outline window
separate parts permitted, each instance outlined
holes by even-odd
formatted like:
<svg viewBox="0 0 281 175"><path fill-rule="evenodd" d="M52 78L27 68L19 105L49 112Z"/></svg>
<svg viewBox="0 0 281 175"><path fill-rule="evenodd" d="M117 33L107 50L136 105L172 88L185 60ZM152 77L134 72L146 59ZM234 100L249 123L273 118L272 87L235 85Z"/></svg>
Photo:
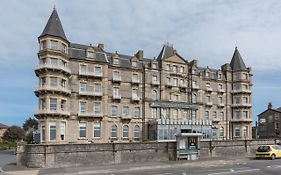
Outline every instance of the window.
<svg viewBox="0 0 281 175"><path fill-rule="evenodd" d="M115 80L119 80L120 79L120 75L119 71L113 71L113 79Z"/></svg>
<svg viewBox="0 0 281 175"><path fill-rule="evenodd" d="M195 121L196 119L196 111L194 110L192 110L192 121Z"/></svg>
<svg viewBox="0 0 281 175"><path fill-rule="evenodd" d="M218 100L219 104L222 104L223 102L223 97L219 97Z"/></svg>
<svg viewBox="0 0 281 175"><path fill-rule="evenodd" d="M184 72L184 67L181 66L179 70L181 74L182 73Z"/></svg>
<svg viewBox="0 0 281 175"><path fill-rule="evenodd" d="M237 72L234 76L234 80L240 80L240 74L238 73Z"/></svg>
<svg viewBox="0 0 281 175"><path fill-rule="evenodd" d="M178 86L178 79L177 78L173 78L173 86Z"/></svg>
<svg viewBox="0 0 281 175"><path fill-rule="evenodd" d="M55 98L50 98L50 110L52 111L56 111L57 109L57 99Z"/></svg>
<svg viewBox="0 0 281 175"><path fill-rule="evenodd" d="M66 45L62 43L61 46L61 52L66 53L67 53L66 46Z"/></svg>
<svg viewBox="0 0 281 175"><path fill-rule="evenodd" d="M111 128L111 137L113 138L117 138L117 126L116 125L112 125Z"/></svg>
<svg viewBox="0 0 281 175"><path fill-rule="evenodd" d="M85 92L86 90L86 86L87 84L83 82L80 82L80 92Z"/></svg>
<svg viewBox="0 0 281 175"><path fill-rule="evenodd" d="M46 128L44 123L42 121L41 126L41 140L44 141L45 141Z"/></svg>
<svg viewBox="0 0 281 175"><path fill-rule="evenodd" d="M216 119L217 117L217 112L215 111L213 111L212 116L213 119Z"/></svg>
<svg viewBox="0 0 281 175"><path fill-rule="evenodd" d="M61 102L61 110L64 111L65 111L66 107L66 100L62 99Z"/></svg>
<svg viewBox="0 0 281 175"><path fill-rule="evenodd" d="M175 64L173 67L173 72L176 73L177 73L177 66Z"/></svg>
<svg viewBox="0 0 281 175"><path fill-rule="evenodd" d="M134 131L134 138L139 138L140 136L140 126L136 125L135 124Z"/></svg>
<svg viewBox="0 0 281 175"><path fill-rule="evenodd" d="M197 103L197 96L194 92L192 95L192 103Z"/></svg>
<svg viewBox="0 0 281 175"><path fill-rule="evenodd" d="M137 67L137 62L136 61L132 61L132 65L133 67Z"/></svg>
<svg viewBox="0 0 281 175"><path fill-rule="evenodd" d="M222 79L222 74L220 72L218 75L218 79Z"/></svg>
<svg viewBox="0 0 281 175"><path fill-rule="evenodd" d="M93 126L93 138L100 138L101 136L101 124L99 123L94 123Z"/></svg>
<svg viewBox="0 0 281 175"><path fill-rule="evenodd" d="M210 75L210 73L206 71L205 74L206 77L209 77Z"/></svg>
<svg viewBox="0 0 281 175"><path fill-rule="evenodd" d="M50 138L48 139L52 140L56 140L56 122L49 122L49 126Z"/></svg>
<svg viewBox="0 0 281 175"><path fill-rule="evenodd" d="M80 73L85 74L86 74L87 70L87 65L80 65Z"/></svg>
<svg viewBox="0 0 281 175"><path fill-rule="evenodd" d="M152 112L152 118L156 118L157 116L157 108L151 108Z"/></svg>
<svg viewBox="0 0 281 175"><path fill-rule="evenodd" d="M280 124L281 123L277 122L275 124L275 129L279 129L280 128Z"/></svg>
<svg viewBox="0 0 281 175"><path fill-rule="evenodd" d="M167 119L168 117L167 109L162 109L162 117L163 119Z"/></svg>
<svg viewBox="0 0 281 175"><path fill-rule="evenodd" d="M248 90L248 86L245 84L243 84L242 87L243 90Z"/></svg>
<svg viewBox="0 0 281 175"><path fill-rule="evenodd" d="M87 51L87 57L90 58L94 58L95 57L94 52L90 51Z"/></svg>
<svg viewBox="0 0 281 175"><path fill-rule="evenodd" d="M155 69L157 68L157 64L156 63L152 63L152 68Z"/></svg>
<svg viewBox="0 0 281 175"><path fill-rule="evenodd" d="M65 132L66 122L61 122L60 127L61 127L61 131L60 136L61 140L65 140Z"/></svg>
<svg viewBox="0 0 281 175"><path fill-rule="evenodd" d="M205 120L209 120L209 111L205 111Z"/></svg>
<svg viewBox="0 0 281 175"><path fill-rule="evenodd" d="M50 77L50 83L51 87L57 87L57 77Z"/></svg>
<svg viewBox="0 0 281 175"><path fill-rule="evenodd" d="M192 82L192 86L195 87L197 87L197 81L193 80Z"/></svg>
<svg viewBox="0 0 281 175"><path fill-rule="evenodd" d="M247 73L243 73L242 75L242 79L245 80L249 79L248 78L248 77Z"/></svg>
<svg viewBox="0 0 281 175"><path fill-rule="evenodd" d="M96 76L102 76L102 68L100 67L96 67L98 66L94 67L94 72Z"/></svg>
<svg viewBox="0 0 281 175"><path fill-rule="evenodd" d="M123 138L128 138L129 136L129 129L128 125L124 125L123 128Z"/></svg>
<svg viewBox="0 0 281 175"><path fill-rule="evenodd" d="M166 64L166 71L170 71L170 64Z"/></svg>
<svg viewBox="0 0 281 175"><path fill-rule="evenodd" d="M211 101L211 97L210 96L206 96L206 103L212 102Z"/></svg>
<svg viewBox="0 0 281 175"><path fill-rule="evenodd" d="M82 114L86 113L86 102L84 101L80 101L80 114Z"/></svg>
<svg viewBox="0 0 281 175"><path fill-rule="evenodd" d="M46 110L46 99L40 99L41 108L42 110Z"/></svg>
<svg viewBox="0 0 281 175"><path fill-rule="evenodd" d="M132 92L132 97L135 99L139 98L138 97L138 90L137 89L133 89Z"/></svg>
<svg viewBox="0 0 281 175"><path fill-rule="evenodd" d="M123 106L122 115L124 116L128 116L129 114L129 107L127 106Z"/></svg>
<svg viewBox="0 0 281 175"><path fill-rule="evenodd" d="M248 98L247 97L243 97L242 100L243 104L248 104Z"/></svg>
<svg viewBox="0 0 281 175"><path fill-rule="evenodd" d="M111 115L113 116L117 116L118 111L117 106L113 105L112 105L111 110Z"/></svg>
<svg viewBox="0 0 281 175"><path fill-rule="evenodd" d="M184 120L189 120L189 114L187 110L184 110L183 113Z"/></svg>
<svg viewBox="0 0 281 175"><path fill-rule="evenodd" d="M94 105L94 113L96 116L100 116L101 114L101 102L95 102Z"/></svg>
<svg viewBox="0 0 281 175"><path fill-rule="evenodd" d="M113 64L118 65L119 63L119 59L118 58L114 58L113 60Z"/></svg>
<svg viewBox="0 0 281 175"><path fill-rule="evenodd" d="M157 100L157 91L156 90L152 90L152 96L151 94L152 100Z"/></svg>
<svg viewBox="0 0 281 175"><path fill-rule="evenodd" d="M152 83L157 84L158 83L157 78L157 76L153 75L152 78Z"/></svg>
<svg viewBox="0 0 281 175"><path fill-rule="evenodd" d="M243 111L243 118L246 119L248 118L248 111Z"/></svg>
<svg viewBox="0 0 281 175"><path fill-rule="evenodd" d="M51 40L51 49L52 49L56 50L58 47L58 42L53 40Z"/></svg>
<svg viewBox="0 0 281 175"><path fill-rule="evenodd" d="M140 107L135 107L134 110L134 117L140 117Z"/></svg>
<svg viewBox="0 0 281 175"><path fill-rule="evenodd" d="M171 82L170 77L167 77L166 80L167 85L171 85Z"/></svg>
<svg viewBox="0 0 281 175"><path fill-rule="evenodd" d="M241 112L239 111L235 111L235 119L240 119Z"/></svg>
<svg viewBox="0 0 281 175"><path fill-rule="evenodd" d="M176 120L178 119L178 110L174 109L173 112L173 119Z"/></svg>
<svg viewBox="0 0 281 175"><path fill-rule="evenodd" d="M207 89L210 88L210 83L206 83L206 87Z"/></svg>
<svg viewBox="0 0 281 175"><path fill-rule="evenodd" d="M182 79L181 78L179 84L181 87L184 86L184 80Z"/></svg>
<svg viewBox="0 0 281 175"><path fill-rule="evenodd" d="M243 128L243 137L246 138L248 137L248 127L246 126L244 127Z"/></svg>
<svg viewBox="0 0 281 175"><path fill-rule="evenodd" d="M42 41L41 44L41 50L47 49L47 41Z"/></svg>
<svg viewBox="0 0 281 175"><path fill-rule="evenodd" d="M220 120L224 120L224 112L220 112Z"/></svg>
<svg viewBox="0 0 281 175"><path fill-rule="evenodd" d="M171 98L172 101L179 101L179 96L177 95L172 95Z"/></svg>
<svg viewBox="0 0 281 175"><path fill-rule="evenodd" d="M79 123L79 138L86 138L86 123Z"/></svg>
<svg viewBox="0 0 281 175"><path fill-rule="evenodd" d="M55 67L58 65L58 60L55 58L50 58L51 65Z"/></svg>
<svg viewBox="0 0 281 175"><path fill-rule="evenodd" d="M233 89L236 90L240 90L240 84L234 84L234 85Z"/></svg>
<svg viewBox="0 0 281 175"><path fill-rule="evenodd" d="M119 98L120 96L119 91L119 87L114 87L113 90L113 97L115 98Z"/></svg>
<svg viewBox="0 0 281 175"><path fill-rule="evenodd" d="M223 89L223 85L222 84L218 84L218 89L221 90Z"/></svg>
<svg viewBox="0 0 281 175"><path fill-rule="evenodd" d="M221 126L219 130L219 135L220 137L224 137L224 128Z"/></svg>
<svg viewBox="0 0 281 175"><path fill-rule="evenodd" d="M65 88L66 86L66 80L65 79L61 79L61 87Z"/></svg>
<svg viewBox="0 0 281 175"><path fill-rule="evenodd" d="M43 88L46 84L46 79L47 78L43 77L41 79L41 85Z"/></svg>
<svg viewBox="0 0 281 175"><path fill-rule="evenodd" d="M46 58L42 58L41 63L41 64L45 65L46 63Z"/></svg>
<svg viewBox="0 0 281 175"><path fill-rule="evenodd" d="M235 128L234 136L236 137L240 137L240 128Z"/></svg>
<svg viewBox="0 0 281 175"><path fill-rule="evenodd" d="M133 82L139 82L139 78L138 74L133 74L132 79Z"/></svg>
<svg viewBox="0 0 281 175"><path fill-rule="evenodd" d="M102 89L101 84L97 83L95 83L94 86L94 92L98 94L101 94Z"/></svg>
<svg viewBox="0 0 281 175"><path fill-rule="evenodd" d="M240 97L234 97L234 103L236 104L240 104Z"/></svg>

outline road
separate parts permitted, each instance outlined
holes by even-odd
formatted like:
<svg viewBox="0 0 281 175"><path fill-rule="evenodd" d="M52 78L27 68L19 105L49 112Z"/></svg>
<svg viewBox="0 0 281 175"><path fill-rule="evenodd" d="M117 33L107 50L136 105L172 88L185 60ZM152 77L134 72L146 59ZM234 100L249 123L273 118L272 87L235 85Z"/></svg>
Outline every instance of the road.
<svg viewBox="0 0 281 175"><path fill-rule="evenodd" d="M151 166L139 166L129 167L128 165L122 168L122 165L111 168L103 168L98 169L94 168L89 168L64 169L63 174L73 175L77 174L84 175L94 174L99 175L152 175L274 175L281 174L281 159L273 160L259 160L247 158L248 159L234 160L222 160L214 161L216 160L204 161L198 161L190 163L191 162L181 161L180 163L174 162L159 165ZM58 171L56 172L52 172L52 174L59 174L63 173ZM41 172L40 174L45 174Z"/></svg>
<svg viewBox="0 0 281 175"><path fill-rule="evenodd" d="M15 164L16 160L15 151L13 150L1 150L0 153L0 172L1 172L3 167L6 165L11 164Z"/></svg>

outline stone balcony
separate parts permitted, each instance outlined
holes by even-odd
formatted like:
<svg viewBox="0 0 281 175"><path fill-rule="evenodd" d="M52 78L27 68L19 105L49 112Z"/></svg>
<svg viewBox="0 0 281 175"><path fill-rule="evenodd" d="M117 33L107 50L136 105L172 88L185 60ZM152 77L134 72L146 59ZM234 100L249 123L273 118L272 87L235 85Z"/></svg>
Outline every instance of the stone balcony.
<svg viewBox="0 0 281 175"><path fill-rule="evenodd" d="M60 110L56 109L58 110L43 109L40 109L33 115L37 116L42 115L55 115L64 116L68 116L70 115L70 111L66 110Z"/></svg>
<svg viewBox="0 0 281 175"><path fill-rule="evenodd" d="M87 71L83 71L79 70L79 75L82 76L94 77L98 78L102 78L103 76L102 72Z"/></svg>
<svg viewBox="0 0 281 175"><path fill-rule="evenodd" d="M35 72L37 73L41 70L43 70L48 69L61 71L65 73L70 74L71 72L70 68L69 67L69 66L61 64L57 64L45 63L44 64L42 63L40 64L37 66L36 65Z"/></svg>
<svg viewBox="0 0 281 175"><path fill-rule="evenodd" d="M79 117L85 117L98 118L102 118L103 116L103 114L102 113L92 112L85 112L87 111L83 112L81 110L78 114Z"/></svg>
<svg viewBox="0 0 281 175"><path fill-rule="evenodd" d="M79 91L79 95L88 96L98 97L102 97L103 93L102 92L88 91Z"/></svg>
<svg viewBox="0 0 281 175"><path fill-rule="evenodd" d="M70 88L66 87L58 86L43 85L41 86L40 86L35 89L35 93L37 96L42 92L46 92L50 91L55 92L59 92L64 93L69 95L70 93L71 95L71 91Z"/></svg>
<svg viewBox="0 0 281 175"><path fill-rule="evenodd" d="M252 104L248 103L238 103L230 105L235 108L242 107L252 107Z"/></svg>

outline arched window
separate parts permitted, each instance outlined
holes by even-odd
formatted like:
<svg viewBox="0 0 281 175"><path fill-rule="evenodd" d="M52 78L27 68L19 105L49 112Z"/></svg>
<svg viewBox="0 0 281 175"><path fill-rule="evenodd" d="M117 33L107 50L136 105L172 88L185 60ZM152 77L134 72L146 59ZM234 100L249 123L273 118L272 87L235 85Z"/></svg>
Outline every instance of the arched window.
<svg viewBox="0 0 281 175"><path fill-rule="evenodd" d="M134 130L134 138L139 138L140 136L140 126L139 125L135 125Z"/></svg>
<svg viewBox="0 0 281 175"><path fill-rule="evenodd" d="M116 138L117 136L117 126L116 125L112 125L111 128L111 136L112 138Z"/></svg>
<svg viewBox="0 0 281 175"><path fill-rule="evenodd" d="M123 138L128 138L129 134L129 129L128 125L124 125L123 128Z"/></svg>
<svg viewBox="0 0 281 175"><path fill-rule="evenodd" d="M156 90L152 90L152 96L151 94L152 100L157 100L157 91Z"/></svg>

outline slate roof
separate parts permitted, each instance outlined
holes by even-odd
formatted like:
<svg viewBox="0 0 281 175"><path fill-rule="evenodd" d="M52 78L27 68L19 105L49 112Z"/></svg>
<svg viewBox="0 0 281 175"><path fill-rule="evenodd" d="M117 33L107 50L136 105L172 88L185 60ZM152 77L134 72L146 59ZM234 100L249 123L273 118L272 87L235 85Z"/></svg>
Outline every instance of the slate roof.
<svg viewBox="0 0 281 175"><path fill-rule="evenodd" d="M236 71L237 70L247 70L246 66L236 46L231 62L230 65L231 69Z"/></svg>
<svg viewBox="0 0 281 175"><path fill-rule="evenodd" d="M59 37L67 41L68 41L63 29L62 25L57 12L55 8L54 8L52 13L42 33L39 37L40 37L48 35Z"/></svg>
<svg viewBox="0 0 281 175"><path fill-rule="evenodd" d="M171 44L167 43L168 44L164 44L164 46L163 46L161 51L157 58L157 60L158 60L164 59L172 56L175 54L173 46Z"/></svg>
<svg viewBox="0 0 281 175"><path fill-rule="evenodd" d="M0 129L4 129L8 128L8 126L1 123L0 124Z"/></svg>

